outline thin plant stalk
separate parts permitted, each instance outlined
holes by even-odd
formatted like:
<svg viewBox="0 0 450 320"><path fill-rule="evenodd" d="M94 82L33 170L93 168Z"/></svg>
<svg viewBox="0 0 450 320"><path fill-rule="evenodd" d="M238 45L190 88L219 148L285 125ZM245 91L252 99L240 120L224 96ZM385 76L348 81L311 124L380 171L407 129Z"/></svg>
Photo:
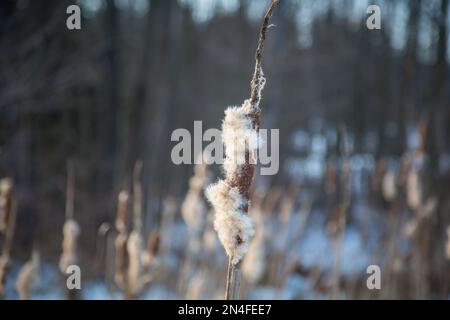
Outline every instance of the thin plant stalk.
<svg viewBox="0 0 450 320"><path fill-rule="evenodd" d="M225 168L225 179L209 188L208 197L219 214L220 218L216 222L216 229L227 252L229 261L227 270L225 296L226 300L238 299L240 279L239 263L248 249L248 242L254 233L251 219L247 217L250 193L250 189L254 174L254 165L250 162L253 150L245 148L245 160L243 164L236 165L236 155L231 152L227 151L227 158L234 164ZM264 16L260 31L255 56L255 70L251 82L250 99L245 101L241 108L229 108L226 113L223 129L223 134L229 139L230 146L225 139L226 149L232 146L233 142L228 135L233 136L240 130L245 129L246 134L250 135L259 132L261 110L259 106L262 90L265 84L265 80L262 69L262 56L266 34L273 11L279 1L273 0ZM233 219L240 225L235 230L221 223L227 219Z"/></svg>
<svg viewBox="0 0 450 320"><path fill-rule="evenodd" d="M4 221L8 222L4 225L5 231L5 236L3 244L2 251L0 257L0 297L3 298L5 291L5 287L6 277L9 271L10 263L10 258L12 245L15 229L16 220L17 214L17 204L13 195L13 183L11 179L5 178L0 181L1 186L0 190L4 199L6 204L5 209L8 211L3 213L9 218Z"/></svg>
<svg viewBox="0 0 450 320"><path fill-rule="evenodd" d="M332 299L337 299L339 294L340 284L341 268L342 244L345 232L347 213L350 201L350 173L349 154L347 136L346 128L344 126L341 130L341 136L340 151L342 162L341 186L340 199L340 203L338 204L337 229L337 236L335 242L335 263L333 272L333 276Z"/></svg>
<svg viewBox="0 0 450 320"><path fill-rule="evenodd" d="M79 225L74 218L75 194L75 168L72 161L68 161L67 168L66 204L65 211L65 222L63 228L63 233L62 252L59 263L60 271L64 274L64 278L67 280L68 275L66 274L67 268L71 265L76 265L78 261L77 252L77 240L80 234L80 229ZM79 299L78 290L73 290L67 289L67 299L74 300Z"/></svg>

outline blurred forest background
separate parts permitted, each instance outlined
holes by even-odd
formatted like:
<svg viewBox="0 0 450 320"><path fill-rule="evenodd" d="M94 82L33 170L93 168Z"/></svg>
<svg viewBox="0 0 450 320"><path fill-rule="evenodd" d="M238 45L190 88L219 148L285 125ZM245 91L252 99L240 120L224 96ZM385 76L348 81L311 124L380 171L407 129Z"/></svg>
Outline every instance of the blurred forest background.
<svg viewBox="0 0 450 320"><path fill-rule="evenodd" d="M274 176L257 178L255 185L271 209L267 209L272 231L266 236L265 275L243 288L244 296L251 298L329 298L334 285L336 298L450 298L450 265L446 255L447 227L450 223L450 100L449 47L450 9L448 0L282 0L274 15L265 50L263 66L267 79L262 105L262 128L280 128L280 172ZM132 189L133 168L138 159L142 160L143 234L160 230L163 251L164 235L174 241L167 250L166 274L157 277L147 298L215 297L213 290L223 287L224 250L218 247L214 259L218 260L217 284L206 283L201 291L189 290L189 283L203 280L186 274L179 284L166 284L181 268L187 226L180 212L194 167L171 163L171 132L178 127L193 131L193 120L203 120L203 128L219 128L225 107L240 104L248 95L259 25L268 1L254 0L76 0L82 11L81 31L66 29L66 8L75 1L4 0L0 2L0 177L12 178L18 211L11 256L16 269L29 259L33 247L38 248L42 261L49 269L59 261L65 212L68 161L74 166L74 216L80 225L79 256L84 282L105 276L92 266L98 254L98 230L104 221L114 225L118 192ZM275 238L285 226L276 212L292 211L288 225L303 224L298 248L282 249ZM382 266L383 290L365 290L365 269L370 263ZM347 174L351 183L342 230L332 224L342 218L335 208L344 191L339 180ZM382 30L367 30L367 5L379 4L382 16ZM110 298L115 296L93 288L84 298ZM40 298L59 298L41 282ZM164 215L168 209L174 212L169 235ZM346 141L348 152L339 151L342 138ZM212 178L220 173L219 166L211 166ZM332 252L342 254L335 264ZM337 250L329 243L342 243ZM17 298L13 291L5 297Z"/></svg>

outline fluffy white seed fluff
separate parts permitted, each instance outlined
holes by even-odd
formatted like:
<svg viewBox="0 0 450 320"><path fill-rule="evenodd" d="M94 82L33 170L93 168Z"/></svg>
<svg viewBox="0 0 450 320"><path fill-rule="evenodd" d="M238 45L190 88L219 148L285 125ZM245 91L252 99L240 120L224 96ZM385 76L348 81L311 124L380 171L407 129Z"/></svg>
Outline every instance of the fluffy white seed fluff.
<svg viewBox="0 0 450 320"><path fill-rule="evenodd" d="M257 61L254 78L259 77L252 80L252 99L246 99L241 107L230 107L226 109L222 127L222 140L225 146L225 160L223 166L225 178L210 186L206 191L207 197L215 209L215 217L214 226L220 240L233 264L238 264L248 251L249 242L255 233L252 220L244 210L250 205L246 195L247 190L239 190L239 187L247 188L247 186L236 186L235 183L241 183L241 178L253 178L244 175L252 175L253 173L243 171L247 162L246 156L249 155L248 164L256 164L256 152L260 146L255 120L251 117L260 113L259 104L265 83L265 79L261 68L260 61Z"/></svg>
<svg viewBox="0 0 450 320"><path fill-rule="evenodd" d="M80 228L78 223L73 219L67 219L63 227L63 242L62 246L63 250L60 260L59 265L61 272L65 273L68 267L69 266L77 263L77 240L79 236L80 232Z"/></svg>
<svg viewBox="0 0 450 320"><path fill-rule="evenodd" d="M258 134L256 130L252 128L252 122L248 115L248 110L251 110L250 101L246 100L243 106L239 107L229 107L225 112L225 118L222 125L222 137L225 147L225 153L224 170L226 175L228 176L241 173L239 166L245 164L245 160L246 152L248 151L250 155L250 163L256 163L256 158L255 151L258 149L261 142L258 139Z"/></svg>
<svg viewBox="0 0 450 320"><path fill-rule="evenodd" d="M250 240L254 234L253 224L251 218L240 208L245 204L245 200L237 188L230 187L225 181L221 180L214 184L209 186L206 192L208 198L216 210L215 216L214 227L218 234L219 239L224 247L228 256L232 258L232 263L237 264L244 256L248 250L248 245Z"/></svg>

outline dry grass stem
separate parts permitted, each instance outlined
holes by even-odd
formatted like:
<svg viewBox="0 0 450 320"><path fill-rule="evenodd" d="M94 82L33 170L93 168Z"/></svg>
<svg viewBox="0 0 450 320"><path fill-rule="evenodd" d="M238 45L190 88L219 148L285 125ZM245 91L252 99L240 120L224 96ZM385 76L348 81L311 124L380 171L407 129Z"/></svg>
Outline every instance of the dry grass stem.
<svg viewBox="0 0 450 320"><path fill-rule="evenodd" d="M27 300L30 298L30 294L32 287L36 281L38 277L39 264L40 260L39 254L37 251L33 251L31 259L26 263L24 265L19 272L16 283L16 288L19 294L21 300Z"/></svg>
<svg viewBox="0 0 450 320"><path fill-rule="evenodd" d="M225 298L230 299L236 298L238 294L235 290L237 289L240 262L248 250L249 241L254 234L254 230L252 221L248 214L250 190L254 174L255 153L259 146L257 134L259 130L261 110L259 106L262 92L266 82L262 68L262 55L266 34L273 11L279 1L273 0L270 5L264 17L260 30L258 43L255 55L255 70L251 82L251 97L239 107L231 107L226 110L222 128L222 136L225 146L226 158L224 164L225 178L208 187L207 196L215 210L215 221L214 225L220 240L225 249L229 259L227 274L227 280Z"/></svg>

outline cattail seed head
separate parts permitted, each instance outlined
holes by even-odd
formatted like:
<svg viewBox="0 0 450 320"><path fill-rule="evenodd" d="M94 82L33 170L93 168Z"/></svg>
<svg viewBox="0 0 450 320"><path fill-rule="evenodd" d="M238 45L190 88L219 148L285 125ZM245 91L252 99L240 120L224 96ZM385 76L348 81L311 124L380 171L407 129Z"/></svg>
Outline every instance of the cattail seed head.
<svg viewBox="0 0 450 320"><path fill-rule="evenodd" d="M115 251L115 267L114 280L116 284L119 288L124 289L126 285L126 281L127 259L127 237L126 233L119 233L116 238L114 243Z"/></svg>
<svg viewBox="0 0 450 320"><path fill-rule="evenodd" d="M194 237L198 237L206 224L206 217L207 209L203 199L203 190L209 181L209 174L206 163L196 164L194 168L194 176L191 177L189 183L189 189L181 207L181 214L190 231Z"/></svg>
<svg viewBox="0 0 450 320"><path fill-rule="evenodd" d="M126 231L126 221L128 209L129 194L127 191L123 190L119 193L118 198L118 203L116 220L115 224L116 228L119 232Z"/></svg>
<svg viewBox="0 0 450 320"><path fill-rule="evenodd" d="M383 177L382 184L382 193L385 200L389 202L394 200L396 198L397 194L397 189L395 172L391 170L387 170Z"/></svg>
<svg viewBox="0 0 450 320"><path fill-rule="evenodd" d="M4 178L0 180L0 234L6 231L10 219L12 206L12 192L13 184L12 179L8 178Z"/></svg>
<svg viewBox="0 0 450 320"><path fill-rule="evenodd" d="M241 260L248 250L248 245L251 238L254 234L254 230L251 218L241 209L246 201L243 196L239 193L239 189L234 187L230 187L225 181L221 180L207 188L206 194L216 211L215 216L214 227L218 234L219 239L224 247L228 256L232 258L233 264L237 264Z"/></svg>
<svg viewBox="0 0 450 320"><path fill-rule="evenodd" d="M37 279L40 259L38 252L33 252L31 260L24 264L24 265L21 269L17 278L16 285L16 289L19 293L20 299L25 300L29 299L31 289Z"/></svg>
<svg viewBox="0 0 450 320"><path fill-rule="evenodd" d="M63 238L62 249L63 249L59 264L61 272L65 273L68 267L68 266L76 264L78 259L77 254L77 240L80 234L80 229L79 225L75 220L71 218L66 220L63 227Z"/></svg>
<svg viewBox="0 0 450 320"><path fill-rule="evenodd" d="M130 233L127 243L128 261L128 288L131 294L135 294L139 292L140 288L139 278L141 273L142 263L141 259L142 245L142 239L141 235L138 231L134 230Z"/></svg>

